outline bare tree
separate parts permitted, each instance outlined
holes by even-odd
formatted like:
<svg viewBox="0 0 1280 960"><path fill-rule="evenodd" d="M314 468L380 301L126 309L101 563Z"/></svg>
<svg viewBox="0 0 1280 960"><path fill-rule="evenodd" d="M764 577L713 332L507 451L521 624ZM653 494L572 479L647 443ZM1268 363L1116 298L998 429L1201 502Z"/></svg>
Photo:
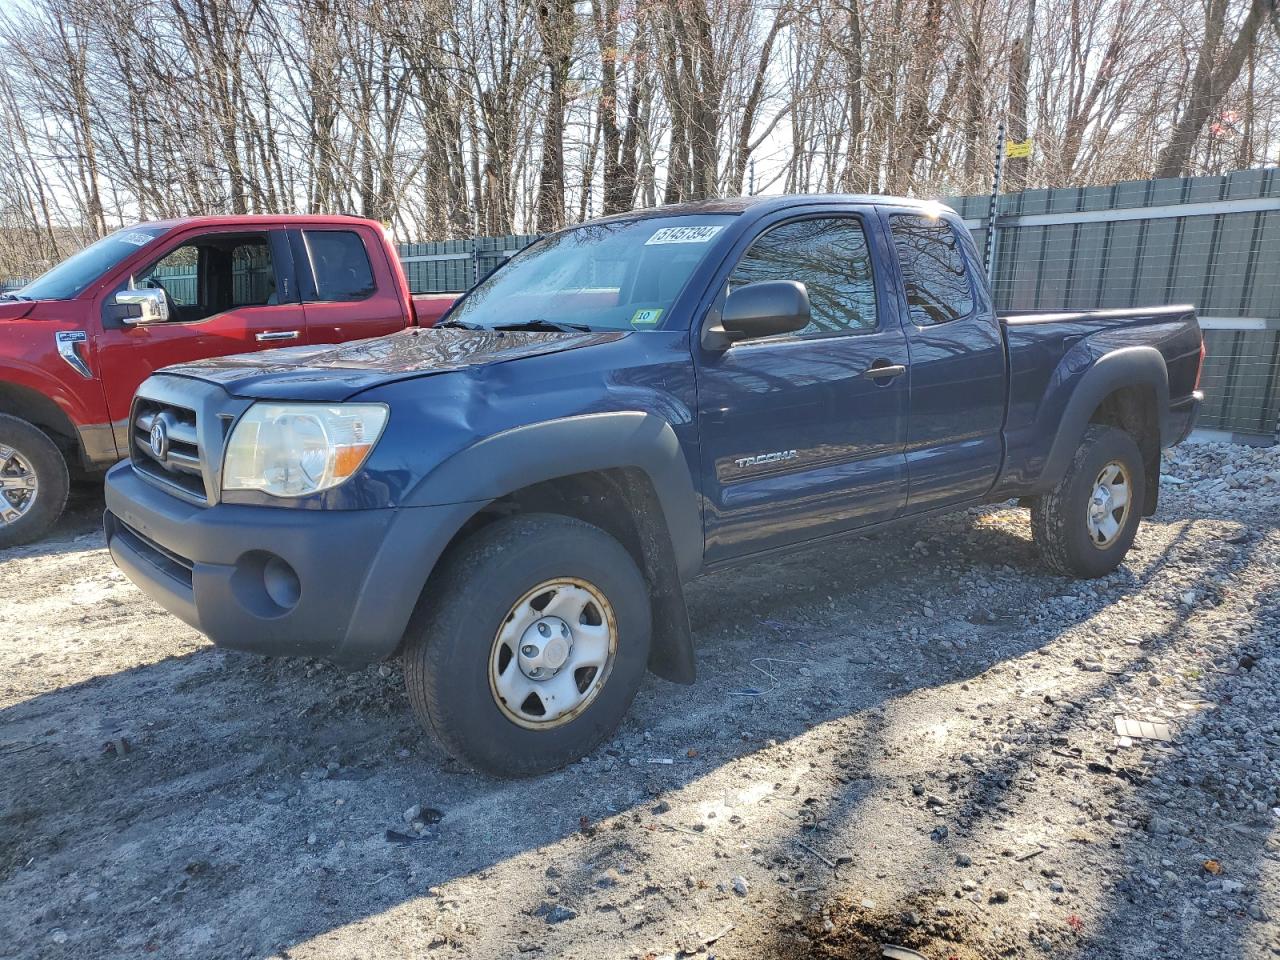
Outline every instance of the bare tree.
<svg viewBox="0 0 1280 960"><path fill-rule="evenodd" d="M1203 35L1184 111L1174 127L1170 140L1162 152L1156 173L1160 177L1179 176L1186 172L1195 143L1211 114L1218 110L1229 89L1237 80L1244 64L1251 54L1257 41L1259 30L1276 15L1276 0L1251 0L1247 13L1234 38L1228 41L1228 16L1231 6L1230 0L1207 0Z"/></svg>
<svg viewBox="0 0 1280 960"><path fill-rule="evenodd" d="M1012 140L1035 136L1034 158L1009 162L1011 187L1083 184L1183 173L1210 174L1280 161L1280 0L1150 0L1022 0L1009 6L982 0L423 0L62 0L31 0L0 14L0 128L11 148L0 156L0 275L30 274L122 222L197 213L273 211L350 211L385 220L406 240L551 230L596 212L745 192L836 190L936 195L984 189L1001 117Z"/></svg>

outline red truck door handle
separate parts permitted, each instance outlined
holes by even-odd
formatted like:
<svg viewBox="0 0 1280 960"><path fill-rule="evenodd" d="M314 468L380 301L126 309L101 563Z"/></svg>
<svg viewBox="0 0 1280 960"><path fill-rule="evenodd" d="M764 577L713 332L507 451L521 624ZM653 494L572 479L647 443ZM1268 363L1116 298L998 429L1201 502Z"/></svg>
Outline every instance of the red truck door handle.
<svg viewBox="0 0 1280 960"><path fill-rule="evenodd" d="M289 331L262 332L255 335L255 339L259 342L281 341L298 339L301 331L295 330Z"/></svg>
<svg viewBox="0 0 1280 960"><path fill-rule="evenodd" d="M886 360L876 360L862 375L877 381L886 381L906 373L906 366L899 364L891 364Z"/></svg>

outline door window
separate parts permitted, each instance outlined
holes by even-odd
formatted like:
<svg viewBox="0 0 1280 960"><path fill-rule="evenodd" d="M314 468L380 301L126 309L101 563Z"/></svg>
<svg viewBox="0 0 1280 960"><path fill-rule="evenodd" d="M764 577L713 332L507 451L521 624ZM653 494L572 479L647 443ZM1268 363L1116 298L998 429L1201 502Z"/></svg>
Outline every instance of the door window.
<svg viewBox="0 0 1280 960"><path fill-rule="evenodd" d="M227 236L215 234L194 239L174 249L150 267L130 279L130 287L164 289L169 300L171 321L194 322L237 308L277 303L276 276L267 236Z"/></svg>
<svg viewBox="0 0 1280 960"><path fill-rule="evenodd" d="M752 282L790 280L806 284L811 308L811 322L796 335L801 337L871 331L876 327L876 295L870 254L865 233L860 220L844 217L800 220L774 227L755 240L742 258L729 280L729 290Z"/></svg>
<svg viewBox="0 0 1280 960"><path fill-rule="evenodd" d="M347 302L363 300L373 295L376 289L369 258L363 242L357 232L341 230L309 230L303 232L315 279L316 293L315 300L329 302Z"/></svg>
<svg viewBox="0 0 1280 960"><path fill-rule="evenodd" d="M964 257L957 237L950 224L942 220L918 215L895 214L890 217L891 231L899 258L911 321L920 327L949 322L969 315L974 310L974 299Z"/></svg>

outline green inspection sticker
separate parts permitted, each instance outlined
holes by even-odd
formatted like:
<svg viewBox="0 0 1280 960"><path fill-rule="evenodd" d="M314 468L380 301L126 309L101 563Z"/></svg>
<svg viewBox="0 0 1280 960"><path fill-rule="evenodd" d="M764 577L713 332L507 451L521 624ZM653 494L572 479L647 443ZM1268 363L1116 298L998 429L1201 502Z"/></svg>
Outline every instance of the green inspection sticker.
<svg viewBox="0 0 1280 960"><path fill-rule="evenodd" d="M660 308L655 309L641 309L636 311L630 322L633 327L649 327L656 326L664 310Z"/></svg>

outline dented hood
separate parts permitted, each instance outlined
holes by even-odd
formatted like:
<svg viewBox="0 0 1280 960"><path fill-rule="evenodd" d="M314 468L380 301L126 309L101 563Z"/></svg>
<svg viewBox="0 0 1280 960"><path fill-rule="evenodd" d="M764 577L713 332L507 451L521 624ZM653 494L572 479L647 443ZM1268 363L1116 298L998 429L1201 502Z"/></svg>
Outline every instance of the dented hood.
<svg viewBox="0 0 1280 960"><path fill-rule="evenodd" d="M479 367L615 341L630 334L623 332L576 333L415 328L387 336L333 345L291 347L210 359L168 367L160 372L217 383L235 396L257 399L339 401L376 386L399 380Z"/></svg>

